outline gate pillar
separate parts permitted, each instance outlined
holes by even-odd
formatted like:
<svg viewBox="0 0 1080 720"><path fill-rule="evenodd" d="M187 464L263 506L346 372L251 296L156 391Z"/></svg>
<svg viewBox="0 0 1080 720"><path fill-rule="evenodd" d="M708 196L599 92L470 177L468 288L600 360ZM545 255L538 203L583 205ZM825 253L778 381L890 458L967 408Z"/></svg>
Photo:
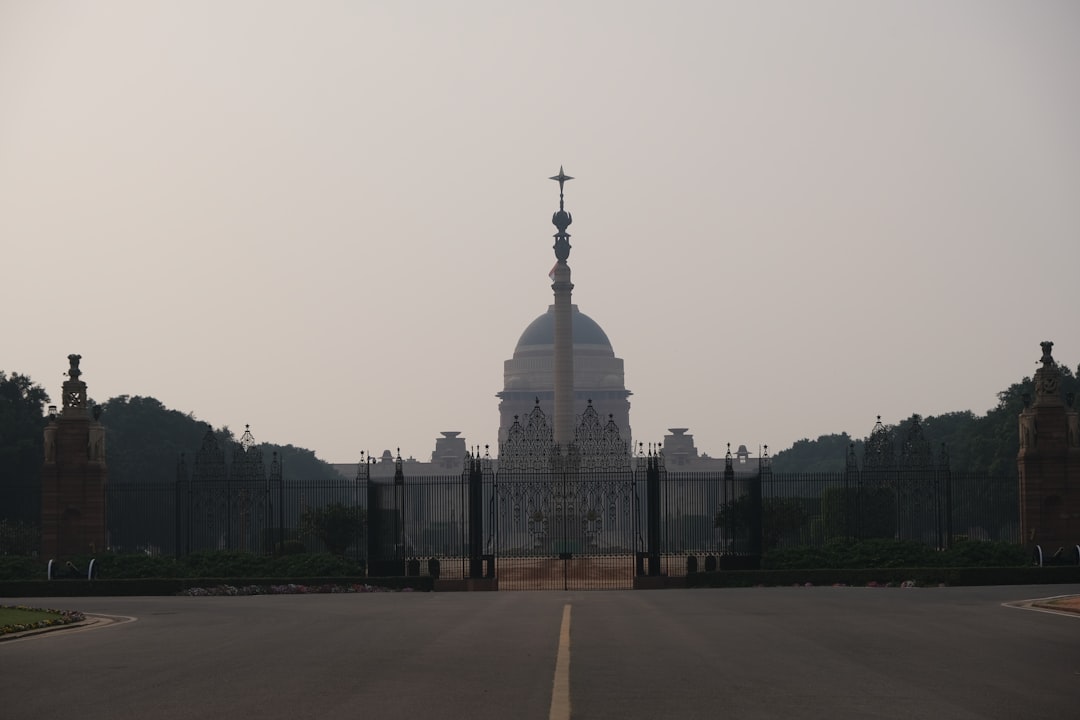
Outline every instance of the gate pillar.
<svg viewBox="0 0 1080 720"><path fill-rule="evenodd" d="M468 529L469 577L473 579L484 578L483 552L483 472L481 459L478 455L469 459L468 484Z"/></svg>
<svg viewBox="0 0 1080 720"><path fill-rule="evenodd" d="M647 517L646 523L647 543L647 557L648 563L647 574L652 577L661 575L660 550L660 476L661 458L659 452L655 455L649 455L646 473L646 495Z"/></svg>

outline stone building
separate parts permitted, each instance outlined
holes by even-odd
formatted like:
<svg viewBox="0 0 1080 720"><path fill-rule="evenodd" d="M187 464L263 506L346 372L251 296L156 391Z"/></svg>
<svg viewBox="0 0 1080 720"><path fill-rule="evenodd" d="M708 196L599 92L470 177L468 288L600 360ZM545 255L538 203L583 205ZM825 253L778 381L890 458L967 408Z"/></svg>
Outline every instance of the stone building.
<svg viewBox="0 0 1080 720"><path fill-rule="evenodd" d="M107 478L105 456L105 430L99 421L98 407L88 408L86 383L80 380L79 355L68 355L69 363L68 380L63 383L62 409L57 414L54 406L50 407L50 420L44 431L44 462L41 473L42 485L42 551L45 558L56 559L104 551L107 547L105 486Z"/></svg>
<svg viewBox="0 0 1080 720"><path fill-rule="evenodd" d="M1035 397L1025 396L1025 407L1019 417L1020 447L1018 458L1020 493L1021 533L1025 543L1041 545L1044 551L1055 552L1058 547L1071 548L1080 543L1080 420L1073 396L1061 397L1061 371L1052 357L1052 342L1044 341L1042 347L1041 367L1035 372Z"/></svg>
<svg viewBox="0 0 1080 720"><path fill-rule="evenodd" d="M629 390L625 387L623 360L615 356L610 340L600 325L573 304L572 309L574 414L581 417L590 401L601 418L614 420L624 440L631 441ZM550 418L554 414L554 306L549 306L548 311L531 322L520 336L511 358L504 362L503 390L496 395L499 399L499 442L506 441L506 433L516 418L526 418L537 403Z"/></svg>

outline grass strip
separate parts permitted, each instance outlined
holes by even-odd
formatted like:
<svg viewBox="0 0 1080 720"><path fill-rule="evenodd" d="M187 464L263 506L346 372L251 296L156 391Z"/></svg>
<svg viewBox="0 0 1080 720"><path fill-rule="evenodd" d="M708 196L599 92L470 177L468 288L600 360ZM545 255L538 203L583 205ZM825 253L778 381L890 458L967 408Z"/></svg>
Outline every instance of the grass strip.
<svg viewBox="0 0 1080 720"><path fill-rule="evenodd" d="M83 614L76 612L68 612L64 611L21 607L0 606L0 635L21 632L77 622L83 619Z"/></svg>

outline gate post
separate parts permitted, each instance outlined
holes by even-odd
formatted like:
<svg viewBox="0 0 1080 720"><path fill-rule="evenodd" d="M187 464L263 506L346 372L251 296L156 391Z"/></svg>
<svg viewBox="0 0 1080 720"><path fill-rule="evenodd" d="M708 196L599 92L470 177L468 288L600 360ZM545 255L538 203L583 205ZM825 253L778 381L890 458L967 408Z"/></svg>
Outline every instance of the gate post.
<svg viewBox="0 0 1080 720"><path fill-rule="evenodd" d="M953 543L952 514L951 477L949 454L944 441L941 445L941 452L939 458L939 476L943 485L944 507L941 512L944 516L944 545L941 541L942 519L940 513L938 518L939 544L943 549L951 548ZM943 492L939 489L939 496Z"/></svg>
<svg viewBox="0 0 1080 720"><path fill-rule="evenodd" d="M725 468L723 476L722 503L720 507L730 509L734 507L736 486L732 455L730 451L730 443L728 443L725 458ZM725 522L721 527L720 555L734 554L734 539L731 523Z"/></svg>
<svg viewBox="0 0 1080 720"><path fill-rule="evenodd" d="M477 453L477 457L470 457L466 460L469 464L468 481L468 514L469 578L474 579L484 578L483 556L483 470L481 461Z"/></svg>
<svg viewBox="0 0 1080 720"><path fill-rule="evenodd" d="M661 575L660 558L660 473L661 457L658 449L655 455L649 454L646 476L647 519L646 524L647 535L648 575L653 577Z"/></svg>
<svg viewBox="0 0 1080 720"><path fill-rule="evenodd" d="M382 532L383 514L377 484L368 480L366 485L367 497L367 522L366 526L367 534L366 550L367 554L365 566L367 576L375 576L380 574L381 561L383 557L380 540Z"/></svg>
<svg viewBox="0 0 1080 720"><path fill-rule="evenodd" d="M748 554L759 561L763 553L763 513L762 490L763 480L771 475L771 461L768 455L768 446L764 445L764 454L759 457L759 471L757 477L751 479L749 485L749 501L750 505L749 520Z"/></svg>
<svg viewBox="0 0 1080 720"><path fill-rule="evenodd" d="M406 528L406 493L400 448L398 448L395 464L394 483L395 503L397 507L396 518L399 525L396 541L399 549L395 554L395 566L399 569L402 576L407 574L406 562L408 555L406 544L407 533Z"/></svg>
<svg viewBox="0 0 1080 720"><path fill-rule="evenodd" d="M861 539L861 532L859 526L859 509L857 500L861 491L857 458L855 452L855 442L850 442L845 467L843 492L839 510L842 514L843 519L839 529L846 539Z"/></svg>
<svg viewBox="0 0 1080 720"><path fill-rule="evenodd" d="M174 553L177 560L181 557L183 546L182 530L183 524L184 509L182 506L183 492L183 488L187 475L186 461L184 453L181 452L178 460L174 499L175 509L174 513L175 531L175 548Z"/></svg>

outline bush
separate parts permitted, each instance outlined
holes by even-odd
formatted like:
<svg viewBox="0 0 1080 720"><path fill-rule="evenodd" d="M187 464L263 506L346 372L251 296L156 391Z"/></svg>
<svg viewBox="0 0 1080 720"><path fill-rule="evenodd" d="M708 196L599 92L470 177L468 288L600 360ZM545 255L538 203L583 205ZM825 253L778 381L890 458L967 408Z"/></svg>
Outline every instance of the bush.
<svg viewBox="0 0 1080 720"><path fill-rule="evenodd" d="M897 586L909 582L922 586L936 586L941 584L951 586L1012 585L1069 583L1080 582L1080 567L1069 567L925 568L781 570L749 571L722 571L714 573L698 573L686 577L687 587L735 587L812 585L817 586L837 584L855 586Z"/></svg>
<svg viewBox="0 0 1080 720"><path fill-rule="evenodd" d="M190 554L180 559L183 569L182 577L208 577L212 578L251 577L266 575L267 564L272 559L237 551L202 551Z"/></svg>
<svg viewBox="0 0 1080 720"><path fill-rule="evenodd" d="M155 578L175 578L184 576L184 571L175 558L169 556L137 554L105 554L95 558L95 570L98 577L116 579ZM73 561L77 566L86 569L89 563L90 556Z"/></svg>
<svg viewBox="0 0 1080 720"><path fill-rule="evenodd" d="M290 555L306 553L306 548L303 542L295 539L291 539L279 544L276 547L278 555Z"/></svg>
<svg viewBox="0 0 1080 720"><path fill-rule="evenodd" d="M952 567L1016 567L1030 564L1030 557L1028 552L1022 545L997 541L963 541L948 549L944 554L944 565Z"/></svg>
<svg viewBox="0 0 1080 720"><path fill-rule="evenodd" d="M354 561L338 556L327 553L318 554L286 555L274 559L270 566L268 574L272 576L289 577L345 577L360 576L364 575L362 565Z"/></svg>
<svg viewBox="0 0 1080 720"><path fill-rule="evenodd" d="M45 579L46 574L45 567L37 559L26 556L0 556L0 581L39 579Z"/></svg>
<svg viewBox="0 0 1080 720"><path fill-rule="evenodd" d="M920 542L883 539L858 540L837 540L818 547L801 547L769 551L763 560L763 568L775 570L829 568L835 569L850 568L1015 567L1026 565L1029 557L1021 545L1001 542L985 542L973 541L963 542L946 551L939 551Z"/></svg>

